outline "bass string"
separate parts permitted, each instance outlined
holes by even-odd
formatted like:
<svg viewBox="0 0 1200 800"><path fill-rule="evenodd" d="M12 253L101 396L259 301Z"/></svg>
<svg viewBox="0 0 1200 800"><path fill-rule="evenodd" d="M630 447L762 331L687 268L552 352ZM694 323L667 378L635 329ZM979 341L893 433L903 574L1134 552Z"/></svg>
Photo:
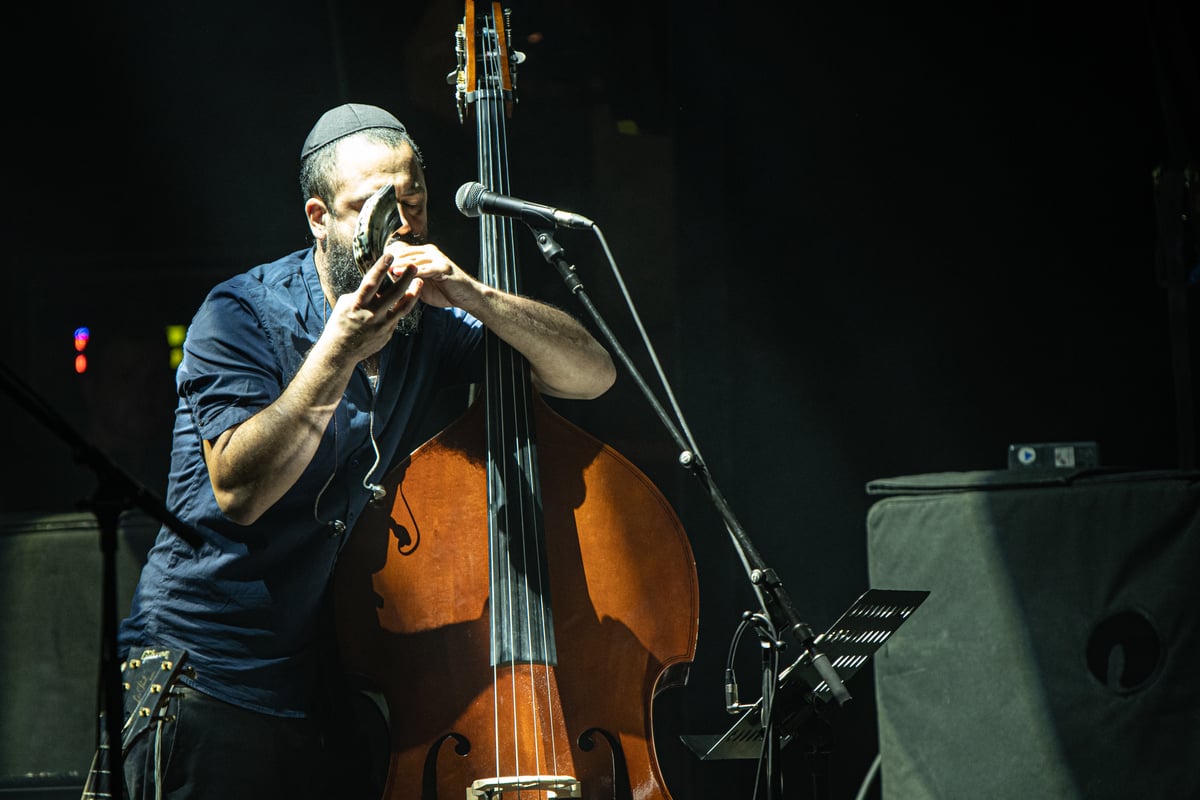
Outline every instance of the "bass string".
<svg viewBox="0 0 1200 800"><path fill-rule="evenodd" d="M509 193L503 56L499 38L504 33L493 19L480 46L481 86L476 104L480 179L490 190ZM540 538L530 535L524 523L541 509L503 505L495 511L503 516L503 528L511 534L519 533L515 546L511 535L504 539L505 546L522 548L521 563L537 565L534 573L524 569L520 586L505 580L505 597L492 596L492 620L495 627L497 614L525 620L525 641L533 639L532 620L537 615L542 654L551 652L544 586L546 577L541 574ZM520 294L516 257L512 239L512 219L496 215L484 215L480 217L481 232L480 279L506 292ZM488 348L489 357L498 352L501 363L488 370L488 376L501 376L502 388L488 397L510 402L520 419L531 420L531 402L529 382L523 359L509 347ZM507 475L510 458L489 459L489 469L502 469L496 481L489 479L489 485L538 487L534 447L522 430L503 430L488 441L500 441L515 454L519 475ZM540 701L552 726L554 722L554 693L550 684L549 663L543 671L539 688L532 654L523 666L528 672L532 690L529 709L535 738L533 745L536 761L531 774L540 774L543 743L538 735ZM519 759L518 739L522 729L518 716L520 708L517 698L517 667L514 663L511 701L514 759ZM493 576L506 569L516 554L490 552L489 559L502 559L491 567ZM556 738L551 731L546 738L549 760L559 774ZM514 626L508 625L504 627L509 640L509 652L519 653ZM496 778L501 777L500 735L496 736ZM508 422L507 414L488 414L489 425ZM498 735L500 723L499 697L494 697L494 717ZM498 664L493 664L493 687L498 687ZM521 501L536 504L526 491L521 493ZM527 610L523 616L512 612L520 604ZM529 774L517 764L517 774ZM529 581L538 585L530 589Z"/></svg>

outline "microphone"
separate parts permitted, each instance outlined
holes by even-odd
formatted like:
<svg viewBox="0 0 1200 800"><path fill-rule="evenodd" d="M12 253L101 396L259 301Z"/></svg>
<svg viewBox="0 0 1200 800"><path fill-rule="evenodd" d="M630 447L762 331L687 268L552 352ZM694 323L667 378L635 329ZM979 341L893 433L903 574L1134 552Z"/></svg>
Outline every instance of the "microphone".
<svg viewBox="0 0 1200 800"><path fill-rule="evenodd" d="M510 217L521 220L532 226L547 226L573 228L592 228L594 224L592 220L574 213L492 192L477 182L466 182L456 191L455 202L461 213L468 217L477 217L484 213Z"/></svg>
<svg viewBox="0 0 1200 800"><path fill-rule="evenodd" d="M733 669L727 668L725 672L725 688L726 710L728 714L738 714L742 709L739 703L739 693Z"/></svg>

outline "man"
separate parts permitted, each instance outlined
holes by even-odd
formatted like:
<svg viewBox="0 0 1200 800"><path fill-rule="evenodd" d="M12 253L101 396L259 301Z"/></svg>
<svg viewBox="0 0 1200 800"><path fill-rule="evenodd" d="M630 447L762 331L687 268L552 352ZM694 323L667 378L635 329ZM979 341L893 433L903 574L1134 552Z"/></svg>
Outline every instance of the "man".
<svg viewBox="0 0 1200 800"><path fill-rule="evenodd" d="M482 379L483 325L526 357L534 386L548 396L586 399L602 395L616 379L611 357L579 322L560 310L488 287L467 274L428 239L427 188L420 151L399 119L375 105L346 104L322 114L301 148L300 183L314 245L234 277L213 288L192 321L176 378L179 396L167 497L167 507L201 535L199 548L163 528L142 572L130 615L121 625L120 646L134 659L161 651L184 652L194 672L170 701L171 721L139 738L125 757L128 793L135 798L159 789L164 797L295 798L327 796L316 765L324 762L317 669L333 635L328 588L336 557L387 470L413 450L419 424L441 388ZM363 273L352 248L360 210L374 193L391 183L401 218L384 254Z"/></svg>

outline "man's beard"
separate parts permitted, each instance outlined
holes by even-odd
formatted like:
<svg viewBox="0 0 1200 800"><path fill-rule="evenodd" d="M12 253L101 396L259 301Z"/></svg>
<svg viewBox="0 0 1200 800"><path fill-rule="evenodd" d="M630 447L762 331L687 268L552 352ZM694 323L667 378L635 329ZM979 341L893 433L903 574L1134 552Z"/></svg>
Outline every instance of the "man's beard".
<svg viewBox="0 0 1200 800"><path fill-rule="evenodd" d="M328 280L335 296L356 292L361 284L363 276L358 267L350 243L339 238L331 232L327 238L328 246L327 258ZM412 333L418 331L422 309L422 304L419 300L409 313L397 320L396 331L402 334ZM390 280L390 276L384 279Z"/></svg>

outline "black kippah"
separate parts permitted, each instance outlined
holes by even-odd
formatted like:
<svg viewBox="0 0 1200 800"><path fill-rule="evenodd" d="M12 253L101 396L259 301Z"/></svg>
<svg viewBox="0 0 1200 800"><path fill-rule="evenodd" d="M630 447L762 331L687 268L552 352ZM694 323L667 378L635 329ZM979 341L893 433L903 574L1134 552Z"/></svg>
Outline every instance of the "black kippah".
<svg viewBox="0 0 1200 800"><path fill-rule="evenodd" d="M395 116L379 107L371 105L348 103L326 111L319 119L305 139L301 153L301 160L321 147L345 136L370 128L391 128L406 134L406 128Z"/></svg>

